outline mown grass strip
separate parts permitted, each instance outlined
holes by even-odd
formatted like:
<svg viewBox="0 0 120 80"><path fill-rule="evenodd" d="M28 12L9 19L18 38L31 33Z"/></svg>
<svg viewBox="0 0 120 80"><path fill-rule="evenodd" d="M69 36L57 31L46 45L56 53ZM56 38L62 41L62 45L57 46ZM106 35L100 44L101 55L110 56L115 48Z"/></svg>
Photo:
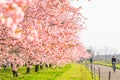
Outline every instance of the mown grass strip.
<svg viewBox="0 0 120 80"><path fill-rule="evenodd" d="M26 70L26 67L19 68L18 72L19 72L20 75L17 77L12 77L12 72L10 68L6 68L8 69L5 71L2 69L0 69L0 80L92 80L91 73L86 69L84 65L78 64L67 64L69 65L65 65L64 67L48 68L45 68L41 70L40 70L37 72L36 73L33 66L31 69L31 70L30 74L25 74Z"/></svg>
<svg viewBox="0 0 120 80"><path fill-rule="evenodd" d="M92 78L91 73L85 68L86 67L80 64L72 64L72 67L68 70L60 77L56 80L92 80Z"/></svg>
<svg viewBox="0 0 120 80"><path fill-rule="evenodd" d="M40 70L37 72L35 72L35 70L34 65L31 69L31 70L30 74L25 74L26 72L26 67L23 67L18 69L18 73L21 74L17 77L13 77L12 74L12 72L10 68L6 68L8 69L5 71L2 69L0 69L0 80L55 80L57 77L62 75L65 71L71 67L71 65L67 65L63 67L49 68L45 68L41 70Z"/></svg>
<svg viewBox="0 0 120 80"><path fill-rule="evenodd" d="M106 61L94 61L94 64L102 65L112 67L112 64L110 62ZM120 69L120 64L116 64L116 68L119 69Z"/></svg>

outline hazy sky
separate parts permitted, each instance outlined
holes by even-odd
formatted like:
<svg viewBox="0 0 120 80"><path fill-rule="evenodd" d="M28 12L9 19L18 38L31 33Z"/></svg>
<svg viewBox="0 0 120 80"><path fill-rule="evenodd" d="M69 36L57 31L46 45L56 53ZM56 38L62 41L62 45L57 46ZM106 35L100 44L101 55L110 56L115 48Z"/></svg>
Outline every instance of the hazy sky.
<svg viewBox="0 0 120 80"><path fill-rule="evenodd" d="M82 35L81 39L84 45L87 46L91 46L99 48L102 48L107 46L111 48L113 48L120 49L120 0L91 0L91 2L87 2L87 0L78 0L80 1L75 1L72 3L76 6L82 5L84 6L83 8L83 12L84 16L88 18L88 20L86 22L86 28L83 32L82 30L81 37Z"/></svg>

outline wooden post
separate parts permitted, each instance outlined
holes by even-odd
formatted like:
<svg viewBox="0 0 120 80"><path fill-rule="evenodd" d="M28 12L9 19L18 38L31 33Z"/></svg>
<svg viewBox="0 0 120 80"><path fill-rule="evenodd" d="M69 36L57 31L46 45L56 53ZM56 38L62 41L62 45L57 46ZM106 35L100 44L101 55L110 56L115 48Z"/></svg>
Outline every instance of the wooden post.
<svg viewBox="0 0 120 80"><path fill-rule="evenodd" d="M111 71L109 71L109 80L111 80Z"/></svg>
<svg viewBox="0 0 120 80"><path fill-rule="evenodd" d="M91 63L91 74L93 80L93 67Z"/></svg>
<svg viewBox="0 0 120 80"><path fill-rule="evenodd" d="M98 71L99 71L99 80L100 80L100 67Z"/></svg>
<svg viewBox="0 0 120 80"><path fill-rule="evenodd" d="M89 64L85 63L85 66L88 70L88 65Z"/></svg>
<svg viewBox="0 0 120 80"><path fill-rule="evenodd" d="M96 76L95 67L94 68L94 80L96 80Z"/></svg>

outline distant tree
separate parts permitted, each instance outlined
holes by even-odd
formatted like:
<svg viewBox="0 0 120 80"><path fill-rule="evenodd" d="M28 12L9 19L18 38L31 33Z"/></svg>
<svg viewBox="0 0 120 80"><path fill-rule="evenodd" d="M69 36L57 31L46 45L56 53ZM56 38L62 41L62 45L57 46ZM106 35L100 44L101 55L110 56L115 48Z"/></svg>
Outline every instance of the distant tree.
<svg viewBox="0 0 120 80"><path fill-rule="evenodd" d="M93 56L94 56L95 50L94 51L92 47L91 47L87 49L87 52Z"/></svg>

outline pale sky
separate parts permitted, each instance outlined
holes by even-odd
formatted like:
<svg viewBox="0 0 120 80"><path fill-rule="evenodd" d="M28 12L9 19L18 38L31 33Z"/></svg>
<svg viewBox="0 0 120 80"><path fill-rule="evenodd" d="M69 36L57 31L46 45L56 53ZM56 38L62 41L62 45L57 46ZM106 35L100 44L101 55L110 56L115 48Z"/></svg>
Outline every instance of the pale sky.
<svg viewBox="0 0 120 80"><path fill-rule="evenodd" d="M120 49L120 0L92 0L89 2L86 1L88 0L78 0L80 1L75 1L72 3L76 6L83 5L83 12L84 16L88 18L88 20L84 22L86 22L86 29L83 31L82 32L80 36L82 36L81 39L84 45L86 46L90 46L98 48L102 48L107 46L111 48Z"/></svg>

